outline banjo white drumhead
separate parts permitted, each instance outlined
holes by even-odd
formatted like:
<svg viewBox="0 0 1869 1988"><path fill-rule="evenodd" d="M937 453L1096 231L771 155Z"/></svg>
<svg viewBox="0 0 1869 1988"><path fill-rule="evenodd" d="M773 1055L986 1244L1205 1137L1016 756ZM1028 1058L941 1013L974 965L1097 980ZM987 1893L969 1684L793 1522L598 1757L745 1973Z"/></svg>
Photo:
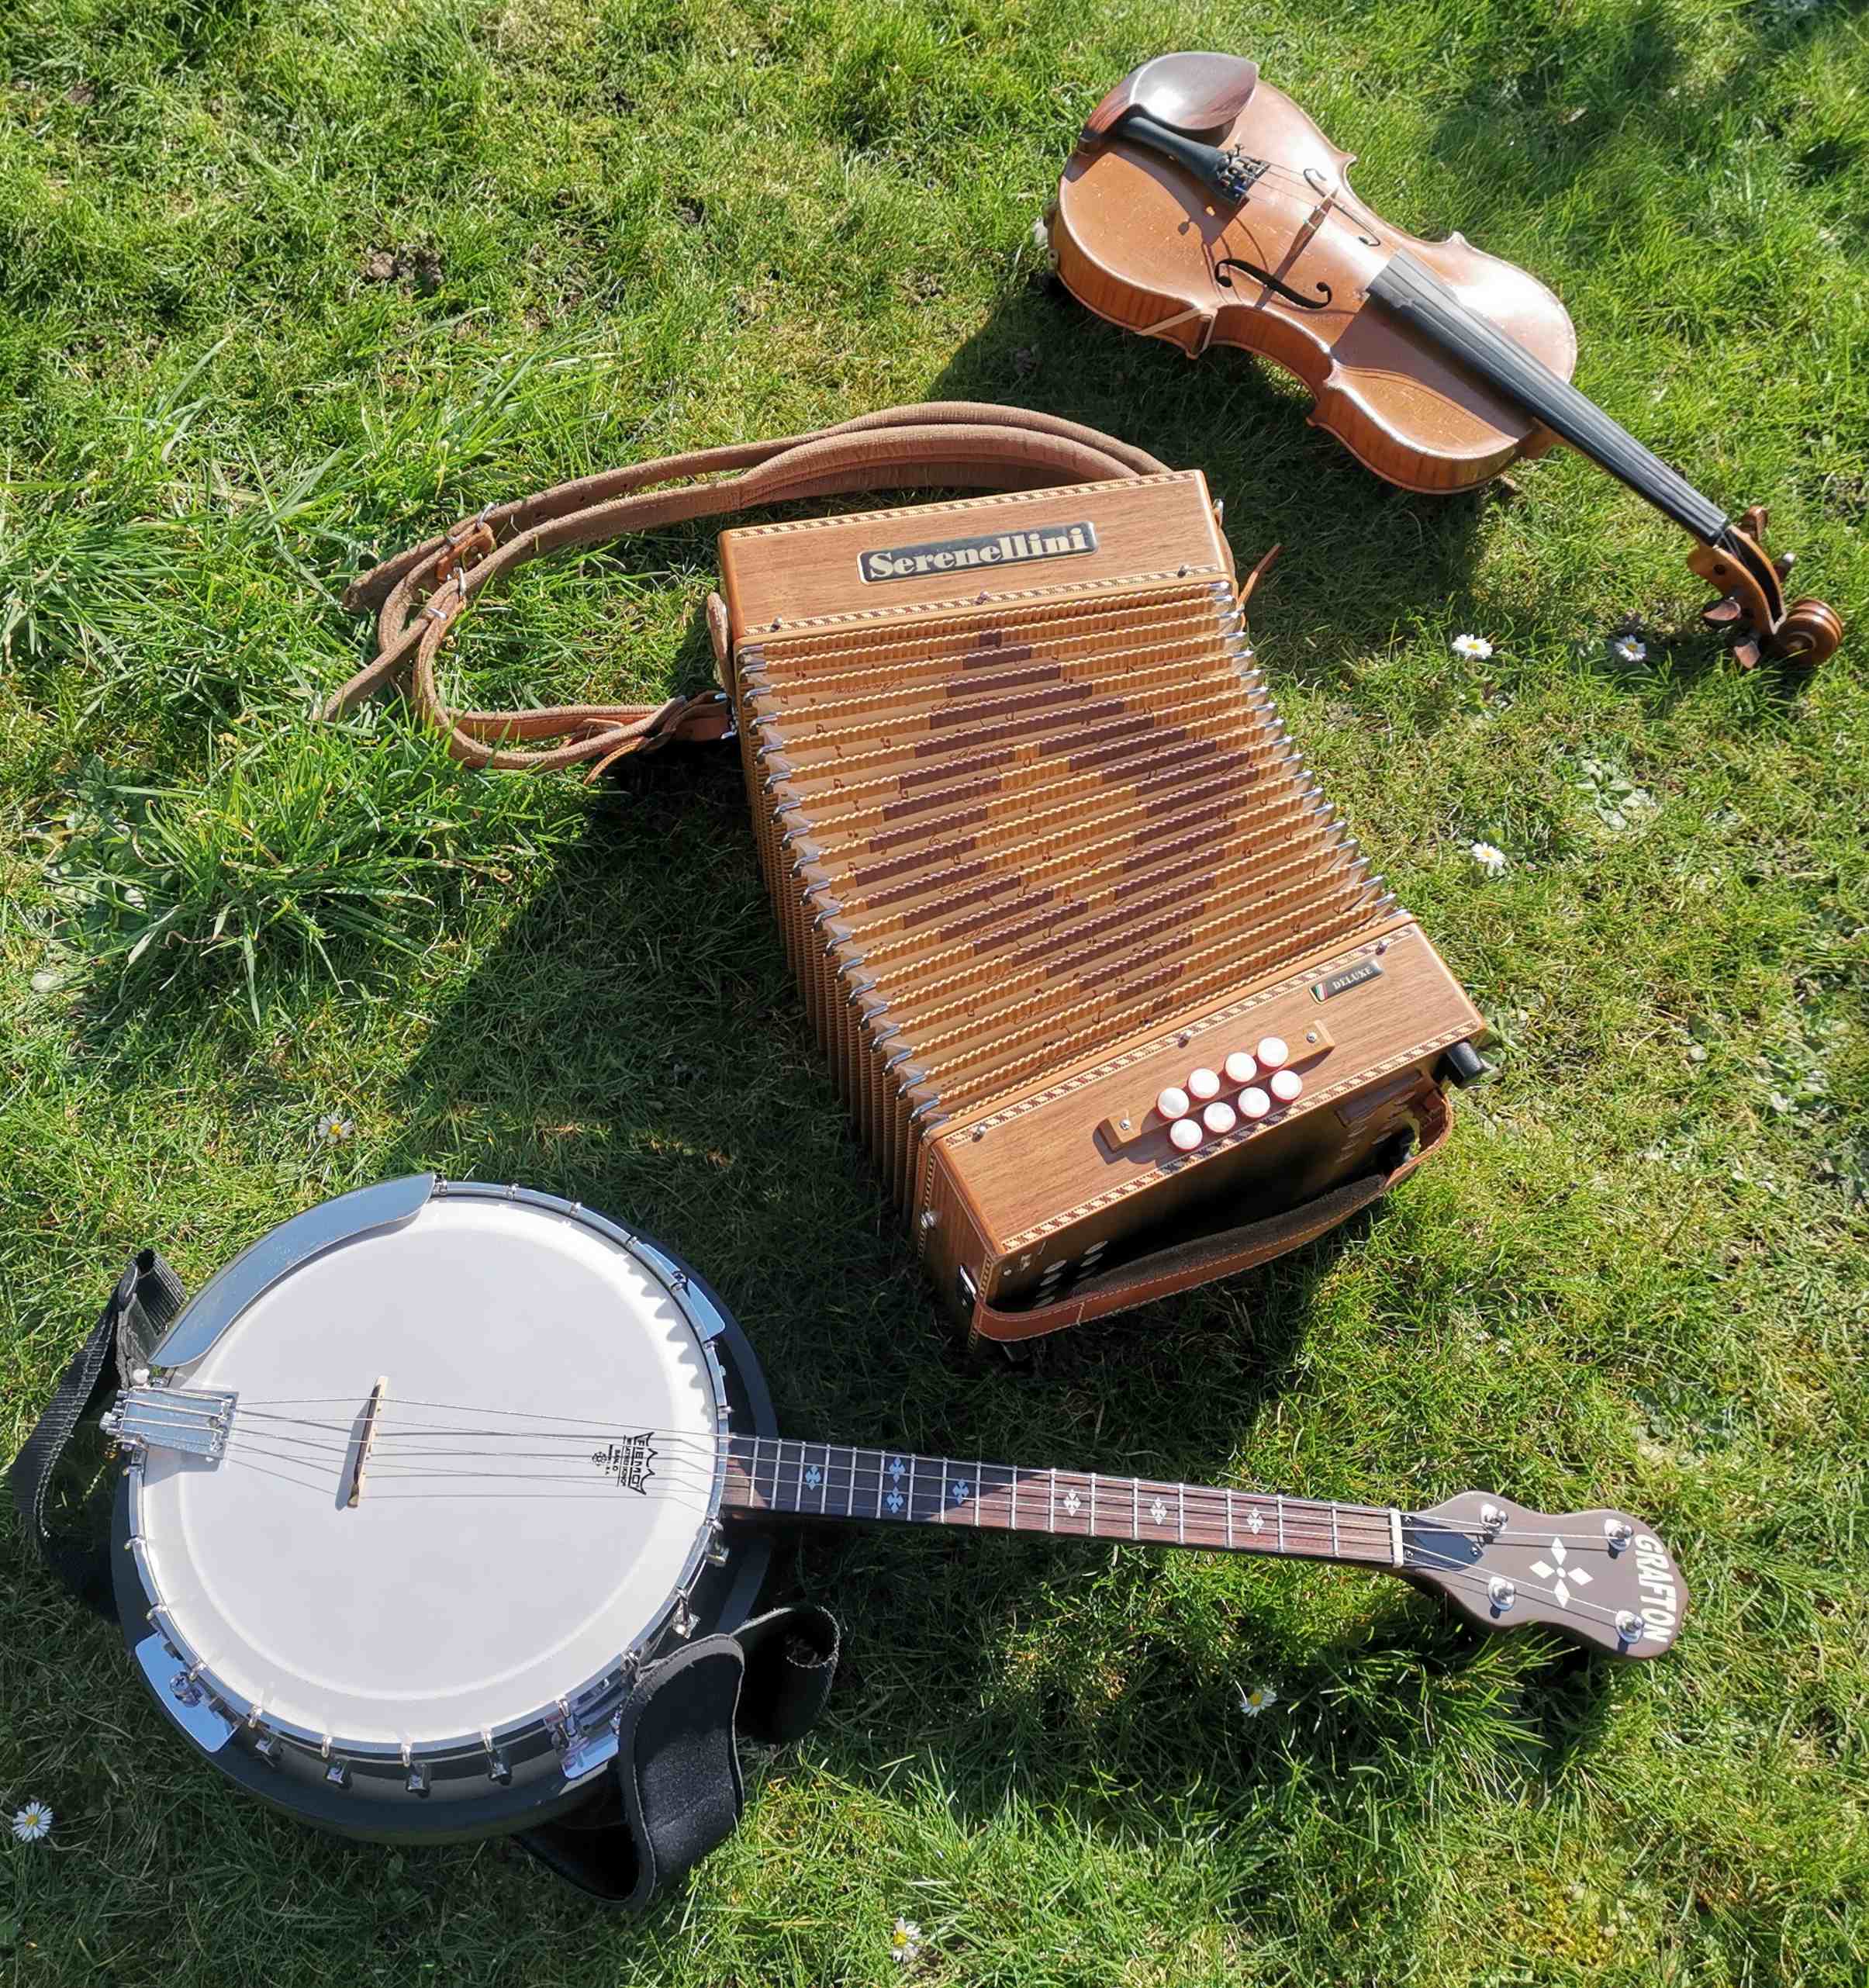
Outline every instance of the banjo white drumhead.
<svg viewBox="0 0 1869 1988"><path fill-rule="evenodd" d="M402 1227L357 1236L294 1269L245 1309L185 1378L188 1385L238 1390L227 1454L218 1464L152 1447L147 1461L140 1522L155 1583L178 1629L216 1679L277 1720L338 1741L420 1746L494 1729L548 1706L611 1665L669 1602L708 1514L717 1433L715 1385L694 1329L659 1280L624 1248L580 1221L534 1203L456 1195L434 1196ZM358 1504L345 1499L364 1408L380 1376L386 1383Z"/></svg>

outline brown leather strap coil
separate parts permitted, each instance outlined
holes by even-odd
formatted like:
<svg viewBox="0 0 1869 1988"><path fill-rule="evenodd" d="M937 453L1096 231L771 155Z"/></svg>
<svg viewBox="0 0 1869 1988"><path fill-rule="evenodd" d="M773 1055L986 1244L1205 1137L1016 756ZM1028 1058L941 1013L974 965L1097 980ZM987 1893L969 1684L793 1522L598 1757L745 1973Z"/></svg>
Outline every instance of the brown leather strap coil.
<svg viewBox="0 0 1869 1988"><path fill-rule="evenodd" d="M486 585L515 567L565 548L594 545L677 523L827 495L914 489L1019 489L1163 473L1166 466L1141 450L1087 427L1035 411L968 403L936 403L884 410L814 433L691 452L624 467L499 505L383 562L347 589L346 608L378 613L378 655L327 700L323 715L333 719L391 682L406 683L417 710L444 732L455 757L485 768L543 772L592 761L593 777L623 755L655 749L673 739L719 738L731 728L731 714L720 694L673 697L658 705L573 704L508 714L450 708L435 682L435 659L460 615Z"/></svg>

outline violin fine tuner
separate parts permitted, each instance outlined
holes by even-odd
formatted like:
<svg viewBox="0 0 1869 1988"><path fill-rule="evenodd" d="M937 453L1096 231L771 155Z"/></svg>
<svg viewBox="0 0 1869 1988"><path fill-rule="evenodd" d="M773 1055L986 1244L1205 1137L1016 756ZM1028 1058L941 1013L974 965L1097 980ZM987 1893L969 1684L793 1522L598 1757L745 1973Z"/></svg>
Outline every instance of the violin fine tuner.
<svg viewBox="0 0 1869 1988"><path fill-rule="evenodd" d="M1353 154L1339 150L1301 109L1241 57L1180 52L1142 64L1102 99L1084 125L1049 217L1049 247L1060 281L1097 316L1199 355L1216 341L1257 352L1298 376L1315 396L1311 421L1334 434L1368 468L1404 488L1443 494L1470 489L1562 439L1629 486L1698 541L1688 564L1719 591L1705 618L1736 632L1736 659L1748 669L1767 654L1788 664L1812 667L1834 653L1843 633L1840 617L1821 600L1785 600L1781 583L1792 562L1767 551L1763 507L1733 520L1570 384L1576 334L1560 299L1527 271L1472 247L1457 232L1436 243L1408 235L1363 204L1347 182Z"/></svg>

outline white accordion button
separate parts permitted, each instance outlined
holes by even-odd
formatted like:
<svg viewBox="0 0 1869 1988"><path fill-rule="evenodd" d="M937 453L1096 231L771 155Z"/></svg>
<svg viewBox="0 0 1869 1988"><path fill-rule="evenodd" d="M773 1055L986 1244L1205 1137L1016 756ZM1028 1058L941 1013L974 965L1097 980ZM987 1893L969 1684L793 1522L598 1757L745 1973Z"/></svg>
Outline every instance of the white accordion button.
<svg viewBox="0 0 1869 1988"><path fill-rule="evenodd" d="M1266 1069L1276 1070L1285 1064L1290 1057L1287 1045L1281 1038L1269 1036L1259 1042L1257 1049L1258 1062Z"/></svg>
<svg viewBox="0 0 1869 1988"><path fill-rule="evenodd" d="M1207 1100L1215 1098L1220 1088L1220 1078L1212 1070L1202 1067L1192 1070L1187 1081L1186 1088L1195 1100Z"/></svg>
<svg viewBox="0 0 1869 1988"><path fill-rule="evenodd" d="M1288 1069L1280 1069L1274 1073L1270 1080L1270 1089L1274 1097L1282 1102L1289 1104L1301 1094L1303 1087L1301 1078L1297 1072Z"/></svg>
<svg viewBox="0 0 1869 1988"><path fill-rule="evenodd" d="M1240 1115L1249 1120L1263 1118L1271 1110L1271 1101L1265 1090L1252 1086L1242 1091L1236 1101Z"/></svg>
<svg viewBox="0 0 1869 1988"><path fill-rule="evenodd" d="M1156 1108L1163 1118L1172 1121L1183 1118L1190 1110L1190 1100L1187 1093L1179 1087L1169 1086L1160 1091L1156 1101Z"/></svg>
<svg viewBox="0 0 1869 1988"><path fill-rule="evenodd" d="M1239 1084L1249 1083L1258 1074L1258 1066L1252 1055L1243 1050L1228 1054L1224 1065L1225 1074L1229 1080Z"/></svg>
<svg viewBox="0 0 1869 1988"><path fill-rule="evenodd" d="M1232 1131L1238 1122L1237 1115L1232 1107L1224 1102L1215 1102L1207 1106L1202 1114L1202 1122L1209 1132L1214 1135L1223 1135Z"/></svg>
<svg viewBox="0 0 1869 1988"><path fill-rule="evenodd" d="M1204 1136L1201 1127L1194 1118L1184 1117L1178 1119L1169 1126L1169 1135L1172 1143L1179 1151L1190 1151L1201 1143Z"/></svg>

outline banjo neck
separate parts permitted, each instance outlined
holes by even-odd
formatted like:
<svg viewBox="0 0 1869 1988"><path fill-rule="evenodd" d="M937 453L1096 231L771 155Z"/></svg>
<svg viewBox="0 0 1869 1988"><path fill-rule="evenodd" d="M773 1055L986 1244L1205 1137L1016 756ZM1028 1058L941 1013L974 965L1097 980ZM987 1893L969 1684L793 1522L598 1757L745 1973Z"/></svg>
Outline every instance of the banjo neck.
<svg viewBox="0 0 1869 1988"><path fill-rule="evenodd" d="M742 1513L865 1523L935 1525L1261 1554L1394 1568L1403 1565L1403 1515L1400 1510L1145 1478L924 1456L909 1452L736 1435L728 1439L724 1507Z"/></svg>
<svg viewBox="0 0 1869 1988"><path fill-rule="evenodd" d="M1672 1644L1686 1605L1686 1591L1667 1550L1639 1520L1608 1508L1551 1516L1473 1490L1422 1511L1122 1475L1035 1468L733 1433L561 1423L549 1414L411 1400L411 1420L380 1380L356 1416L323 1423L271 1406L212 1387L133 1386L119 1396L104 1425L117 1443L136 1451L182 1451L213 1465L254 1465L323 1499L334 1481L352 1537L364 1510L399 1497L610 1499L590 1474L623 1491L689 1505L703 1483L710 1488L706 1525L717 1531L713 1513L887 1525L936 1525L1332 1562L1389 1571L1438 1591L1484 1627L1512 1628L1537 1622L1616 1656L1653 1657Z"/></svg>

